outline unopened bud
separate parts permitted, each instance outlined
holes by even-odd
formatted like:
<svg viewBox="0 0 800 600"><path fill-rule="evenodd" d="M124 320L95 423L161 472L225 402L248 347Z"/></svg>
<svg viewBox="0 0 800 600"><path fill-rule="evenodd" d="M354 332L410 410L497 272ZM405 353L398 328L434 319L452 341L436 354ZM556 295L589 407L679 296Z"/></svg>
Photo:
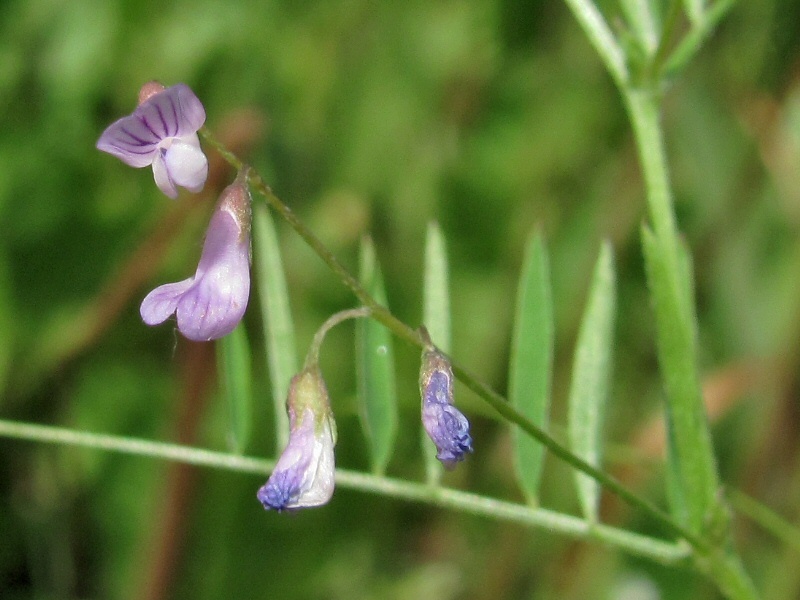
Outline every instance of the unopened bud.
<svg viewBox="0 0 800 600"><path fill-rule="evenodd" d="M451 365L447 357L431 345L423 351L420 374L421 414L423 425L428 435L437 447L437 457L447 469L451 469L473 451L472 440L469 431L469 423L465 416L453 405L453 392L454 378Z"/></svg>
<svg viewBox="0 0 800 600"><path fill-rule="evenodd" d="M319 506L328 502L333 494L335 474L334 448L336 440L336 427L330 407L328 393L319 368L315 365L302 371L291 380L287 401L287 409L290 420L290 434L289 441L266 484L259 489L257 497L265 508L280 511Z"/></svg>

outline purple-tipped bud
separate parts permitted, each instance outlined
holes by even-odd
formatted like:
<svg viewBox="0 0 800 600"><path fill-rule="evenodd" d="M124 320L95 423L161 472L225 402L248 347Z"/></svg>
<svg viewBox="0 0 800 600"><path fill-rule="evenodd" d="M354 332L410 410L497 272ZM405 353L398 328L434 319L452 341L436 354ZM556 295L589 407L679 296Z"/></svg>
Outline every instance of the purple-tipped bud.
<svg viewBox="0 0 800 600"><path fill-rule="evenodd" d="M473 451L472 440L469 431L469 423L465 416L453 405L453 386L454 380L451 365L444 355L431 347L423 352L420 376L420 389L422 405L422 423L428 435L437 447L437 457L447 469L451 469Z"/></svg>
<svg viewBox="0 0 800 600"><path fill-rule="evenodd" d="M329 403L327 390L318 368L311 367L292 378L287 401L287 409L290 419L290 434L289 441L266 484L258 490L257 497L265 509L281 511L319 506L327 503L333 494L335 474L334 448L336 440L336 429Z"/></svg>
<svg viewBox="0 0 800 600"><path fill-rule="evenodd" d="M103 132L96 145L99 150L112 154L130 166L138 168L152 165L156 182L160 190L172 199L177 197L177 186L184 187L193 192L198 192L202 189L208 174L208 162L200 147L197 132L206 120L205 111L201 103L189 87L184 84L179 84L166 89L157 82L151 82L142 87L139 96L140 104L131 115L124 117L113 123Z"/></svg>
<svg viewBox="0 0 800 600"><path fill-rule="evenodd" d="M187 338L197 341L206 341L219 338L231 332L242 318L247 307L250 287L250 253L251 199L245 175L241 174L234 183L225 189L211 218L197 270L194 276L180 282L163 285L155 289L146 296L141 305L140 312L143 321L149 325L158 325L175 313L179 330Z"/></svg>

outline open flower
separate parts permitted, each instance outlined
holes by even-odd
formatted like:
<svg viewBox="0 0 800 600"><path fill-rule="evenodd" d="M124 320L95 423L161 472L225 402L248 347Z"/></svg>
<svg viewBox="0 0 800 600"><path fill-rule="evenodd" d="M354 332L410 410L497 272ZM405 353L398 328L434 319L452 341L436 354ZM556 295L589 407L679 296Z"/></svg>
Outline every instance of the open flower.
<svg viewBox="0 0 800 600"><path fill-rule="evenodd" d="M447 469L451 469L473 451L472 440L469 431L469 423L465 416L453 405L453 373L449 362L444 355L431 347L423 352L420 380L420 388L422 405L421 414L423 425L428 435L437 447L437 457Z"/></svg>
<svg viewBox="0 0 800 600"><path fill-rule="evenodd" d="M185 280L160 286L147 295L141 304L140 313L144 322L149 325L156 325L163 322L175 312L178 328L184 336L192 340L205 341L219 338L232 332L243 316L247 306L250 286L250 248L251 200L246 181L246 173L242 172L234 183L227 187L223 192L209 224L201 257L195 275Z"/></svg>
<svg viewBox="0 0 800 600"><path fill-rule="evenodd" d="M197 132L206 120L205 111L201 103L189 87L184 84L179 84L166 89L155 81L145 85L140 93L140 104L133 114L122 118L112 124L103 132L96 145L99 150L112 154L127 164L137 168L152 165L156 183L161 191L171 198L177 198L177 185L195 192L202 190L208 171L208 162L200 147Z"/></svg>
<svg viewBox="0 0 800 600"><path fill-rule="evenodd" d="M328 502L334 491L335 468L334 449L336 438L336 429L329 403L327 390L317 367L311 367L292 378L287 403L290 420L290 438L266 484L258 490L257 497L265 509L279 511L319 506Z"/></svg>

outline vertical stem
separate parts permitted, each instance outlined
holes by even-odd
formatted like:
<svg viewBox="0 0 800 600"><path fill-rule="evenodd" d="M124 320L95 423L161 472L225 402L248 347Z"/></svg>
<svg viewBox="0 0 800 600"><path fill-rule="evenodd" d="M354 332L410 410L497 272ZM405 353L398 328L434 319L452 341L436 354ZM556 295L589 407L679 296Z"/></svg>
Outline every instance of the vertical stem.
<svg viewBox="0 0 800 600"><path fill-rule="evenodd" d="M667 393L667 412L670 437L670 475L674 476L673 514L686 526L712 544L713 549L696 549L697 564L729 598L746 600L757 598L756 590L728 542L730 534L727 513L718 493L719 481L709 428L705 416L697 367L695 321L690 258L681 245L675 218L660 119L660 98L654 89L633 89L626 86L622 91L631 120L640 157L653 233L644 230L645 256L656 316L659 359Z"/></svg>
<svg viewBox="0 0 800 600"><path fill-rule="evenodd" d="M623 93L635 136L644 178L649 212L652 225L658 239L666 244L670 262L674 261L675 268L673 272L677 272L678 232L673 209L673 201L666 160L663 137L660 125L660 100L655 90L645 89L624 89Z"/></svg>

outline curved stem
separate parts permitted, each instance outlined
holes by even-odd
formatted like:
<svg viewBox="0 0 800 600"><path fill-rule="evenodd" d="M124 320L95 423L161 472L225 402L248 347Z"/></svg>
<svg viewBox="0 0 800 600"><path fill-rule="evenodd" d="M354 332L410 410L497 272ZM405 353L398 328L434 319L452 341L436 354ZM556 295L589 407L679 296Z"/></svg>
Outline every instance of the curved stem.
<svg viewBox="0 0 800 600"><path fill-rule="evenodd" d="M315 334L306 357L304 367L306 369L318 364L321 347L325 337L332 328L346 320L360 318L365 318L371 316L371 309L367 307L362 307L351 309L338 312L327 319Z"/></svg>
<svg viewBox="0 0 800 600"><path fill-rule="evenodd" d="M573 538L598 541L664 564L677 564L686 562L692 556L689 547L683 543L672 543L606 525L593 525L580 518L544 509L493 499L462 491L353 471L336 469L336 484L341 487L455 510L479 516L493 518L558 532ZM276 461L259 459L173 444L110 435L82 432L56 427L0 420L0 436L31 441L67 445L163 459L199 466L260 475L273 470Z"/></svg>

